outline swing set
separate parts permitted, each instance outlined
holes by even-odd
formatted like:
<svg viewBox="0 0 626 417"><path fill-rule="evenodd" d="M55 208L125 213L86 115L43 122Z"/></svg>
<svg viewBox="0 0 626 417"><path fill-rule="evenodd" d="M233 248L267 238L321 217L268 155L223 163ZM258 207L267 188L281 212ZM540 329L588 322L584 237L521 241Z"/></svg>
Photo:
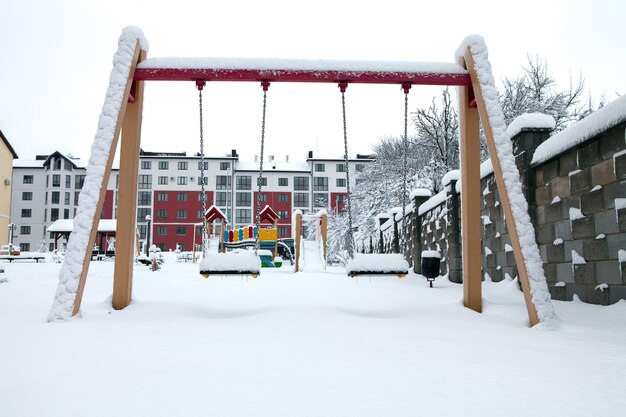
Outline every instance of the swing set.
<svg viewBox="0 0 626 417"><path fill-rule="evenodd" d="M207 83L232 81L259 82L263 91L263 114L261 132L261 151L258 186L260 196L263 167L263 153L267 91L272 82L335 83L340 87L344 109L344 137L347 165L347 141L344 92L349 84L386 84L400 86L405 94L405 109L408 90L414 85L456 86L459 90L460 133L461 149L463 284L464 306L478 312L482 309L481 237L479 123L483 125L516 261L531 326L540 322L537 306L540 302L532 294L529 273L526 256L522 249L518 226L510 204L510 179L504 179L501 161L501 144L495 142L493 100L486 93L491 85L484 80L485 75L492 81L491 71L482 39L468 38L457 53L457 63L298 60L191 58L147 58L147 42L138 28L127 28L122 32L107 96L119 94L119 108L105 108L102 113L115 119L115 127L105 141L105 159L97 204L83 216L92 216L93 225L83 238L87 249L93 247L97 232L97 215L101 210L117 144L121 133L116 254L114 270L113 309L123 309L131 303L136 214L136 200L144 87L148 81L187 81L195 83L199 91L200 113L202 118L202 90ZM83 255L82 271L71 277L79 282L73 286L75 294L71 311L73 316L79 311L92 253L78 244L74 257ZM200 126L200 157L204 159L202 120ZM257 201L257 229L259 225L260 201ZM62 269L59 285L67 279ZM203 247L206 252L206 233L203 233ZM406 146L406 121L403 141ZM202 197L203 213L207 204ZM406 158L403 162L406 172Z"/></svg>

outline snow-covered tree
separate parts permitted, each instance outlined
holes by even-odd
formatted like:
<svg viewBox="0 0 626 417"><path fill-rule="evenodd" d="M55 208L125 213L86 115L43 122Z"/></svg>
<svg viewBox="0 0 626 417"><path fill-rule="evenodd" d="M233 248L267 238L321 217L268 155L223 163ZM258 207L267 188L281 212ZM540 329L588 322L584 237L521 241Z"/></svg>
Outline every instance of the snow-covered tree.
<svg viewBox="0 0 626 417"><path fill-rule="evenodd" d="M459 168L459 148L458 131L459 125L458 116L454 104L451 99L448 87L442 93L440 104L434 97L431 104L427 109L419 109L414 113L413 122L417 134L413 142L414 146L412 150L420 155L422 159L428 159L428 163L421 166L419 176L429 181L430 187L434 192L438 192L441 186L441 179L448 171Z"/></svg>

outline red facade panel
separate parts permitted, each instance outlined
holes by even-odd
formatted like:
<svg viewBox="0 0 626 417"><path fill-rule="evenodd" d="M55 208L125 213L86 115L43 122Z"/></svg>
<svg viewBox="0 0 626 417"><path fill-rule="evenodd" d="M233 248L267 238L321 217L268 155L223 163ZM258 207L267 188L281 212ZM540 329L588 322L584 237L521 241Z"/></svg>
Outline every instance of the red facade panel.
<svg viewBox="0 0 626 417"><path fill-rule="evenodd" d="M201 243L201 227L194 228L194 225L202 222L202 203L199 197L200 191L171 191L155 190L153 194L153 206L152 241L155 245L163 247L167 250L174 249L179 244L182 250L193 250L194 230L196 234L195 243ZM214 196L212 191L207 191L206 196L206 209L213 204Z"/></svg>

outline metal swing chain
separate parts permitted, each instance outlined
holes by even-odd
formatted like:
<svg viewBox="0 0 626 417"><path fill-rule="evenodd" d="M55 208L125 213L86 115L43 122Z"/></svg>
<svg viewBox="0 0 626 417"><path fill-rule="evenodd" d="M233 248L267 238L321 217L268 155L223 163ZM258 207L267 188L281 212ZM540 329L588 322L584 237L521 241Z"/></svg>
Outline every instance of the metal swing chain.
<svg viewBox="0 0 626 417"><path fill-rule="evenodd" d="M257 180L258 189L257 198L256 227L257 231L256 236L255 253L258 257L259 240L260 230L260 221L262 181L263 170L264 150L265 125L266 121L266 112L267 90L269 86L269 82L264 81L262 82L263 94L262 123L261 128L261 144L259 166L259 176Z"/></svg>
<svg viewBox="0 0 626 417"><path fill-rule="evenodd" d="M403 242L403 251L406 255L407 245L406 233L405 226L406 228L405 222L407 199L406 191L407 173L407 164L408 142L408 94L412 84L404 83L402 87L404 91L404 125L403 148L403 160L402 205L402 236L404 237Z"/></svg>
<svg viewBox="0 0 626 417"><path fill-rule="evenodd" d="M201 185L202 219L203 217L202 230L202 247L203 259L206 255L208 238L208 227L205 215L206 213L206 201L205 182L204 167L205 163L204 156L203 122L202 90L206 82L199 80L196 83L199 93L199 120L200 142L200 163Z"/></svg>
<svg viewBox="0 0 626 417"><path fill-rule="evenodd" d="M347 129L346 113L345 94L345 90L347 87L347 83L340 83L339 86L341 91L343 123L344 145L344 155L346 174L346 189L347 193L346 208L348 215L349 228L348 231L348 254L351 260L354 258L353 243L353 232L351 208L350 176L349 175L349 157L348 152Z"/></svg>

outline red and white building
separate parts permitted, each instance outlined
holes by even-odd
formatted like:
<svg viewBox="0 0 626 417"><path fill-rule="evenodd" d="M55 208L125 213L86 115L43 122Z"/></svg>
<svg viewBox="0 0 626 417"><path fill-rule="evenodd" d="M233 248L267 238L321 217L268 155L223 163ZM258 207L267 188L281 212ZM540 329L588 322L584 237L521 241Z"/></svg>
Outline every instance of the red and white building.
<svg viewBox="0 0 626 417"><path fill-rule="evenodd" d="M193 244L201 241L202 203L200 157L170 152L149 152L141 150L140 157L137 197L137 225L140 241L145 241L150 227L150 241L163 250L175 249L178 245L181 250L191 250ZM54 246L46 229L58 219L72 219L75 214L79 195L87 167L79 160L56 152L50 155L39 156L34 160L15 160L10 221L17 225L17 236L14 240L24 251L35 250L44 245L51 250ZM278 228L279 238L291 238L292 214L296 208L305 212L315 211L321 208L342 211L347 194L345 164L343 159L315 158L310 151L305 162L290 162L286 156L280 161L271 155L263 163L261 209L267 204L279 215ZM214 204L223 211L235 227L253 224L256 217L258 192L259 162L242 162L234 149L229 156L205 157L204 177L207 208ZM113 219L117 217L117 169L114 169L110 178L101 219ZM358 174L373 158L358 155L349 161L351 188L358 182Z"/></svg>

